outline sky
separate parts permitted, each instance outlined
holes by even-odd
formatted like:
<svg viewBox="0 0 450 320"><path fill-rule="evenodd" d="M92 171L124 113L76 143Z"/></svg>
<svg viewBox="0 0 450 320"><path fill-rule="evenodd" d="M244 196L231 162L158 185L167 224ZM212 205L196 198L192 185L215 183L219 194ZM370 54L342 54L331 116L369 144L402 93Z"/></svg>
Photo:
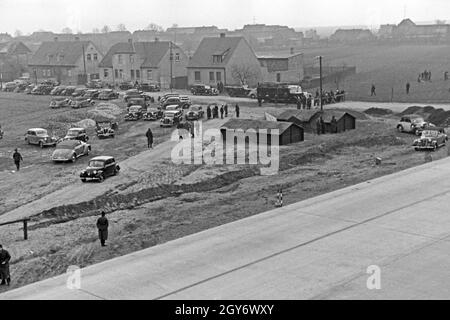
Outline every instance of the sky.
<svg viewBox="0 0 450 320"><path fill-rule="evenodd" d="M450 20L450 0L296 0L0 0L0 32L7 32L13 35L17 29L24 34L39 30L59 32L67 26L74 31L91 32L95 27L100 29L106 24L114 30L122 23L132 32L143 29L151 22L166 28L176 24L182 27L212 25L233 30L252 23L279 24L297 28L328 26L341 26L364 25L370 28L376 28L383 23L398 23L405 17L418 21Z"/></svg>

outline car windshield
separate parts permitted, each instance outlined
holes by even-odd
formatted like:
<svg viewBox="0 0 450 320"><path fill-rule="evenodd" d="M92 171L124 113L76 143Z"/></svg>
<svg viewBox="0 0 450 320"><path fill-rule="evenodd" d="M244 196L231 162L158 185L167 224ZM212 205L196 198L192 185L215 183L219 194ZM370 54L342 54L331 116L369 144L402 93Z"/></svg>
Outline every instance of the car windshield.
<svg viewBox="0 0 450 320"><path fill-rule="evenodd" d="M424 122L424 119L422 118L413 118L415 119L411 119L413 123L420 123Z"/></svg>
<svg viewBox="0 0 450 320"><path fill-rule="evenodd" d="M93 160L89 162L89 167L98 168L102 168L104 165L104 161L98 160Z"/></svg>
<svg viewBox="0 0 450 320"><path fill-rule="evenodd" d="M166 112L165 117L173 118L175 114L173 113L167 113Z"/></svg>
<svg viewBox="0 0 450 320"><path fill-rule="evenodd" d="M141 107L137 106L132 106L129 108L129 112L139 112L141 109Z"/></svg>
<svg viewBox="0 0 450 320"><path fill-rule="evenodd" d="M47 131L45 130L37 130L36 133L37 136L45 136L47 135Z"/></svg>
<svg viewBox="0 0 450 320"><path fill-rule="evenodd" d="M79 130L75 130L71 129L73 130L69 130L67 134L69 136L78 136L78 135L80 131Z"/></svg>

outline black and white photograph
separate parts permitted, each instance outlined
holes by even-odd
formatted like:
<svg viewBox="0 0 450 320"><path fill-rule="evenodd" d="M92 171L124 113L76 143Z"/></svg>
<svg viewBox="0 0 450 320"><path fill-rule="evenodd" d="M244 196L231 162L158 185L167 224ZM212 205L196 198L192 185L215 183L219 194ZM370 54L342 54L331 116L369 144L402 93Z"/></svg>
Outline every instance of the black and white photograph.
<svg viewBox="0 0 450 320"><path fill-rule="evenodd" d="M177 300L160 319L272 317L281 311L280 301L331 300L450 300L450 0L222 0L0 0L0 300Z"/></svg>

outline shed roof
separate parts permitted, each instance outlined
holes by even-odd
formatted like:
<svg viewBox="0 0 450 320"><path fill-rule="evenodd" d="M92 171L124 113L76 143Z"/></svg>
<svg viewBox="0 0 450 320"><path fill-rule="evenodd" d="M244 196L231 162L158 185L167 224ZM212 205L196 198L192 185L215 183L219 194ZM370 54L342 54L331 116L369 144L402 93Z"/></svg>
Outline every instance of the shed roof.
<svg viewBox="0 0 450 320"><path fill-rule="evenodd" d="M246 119L231 119L221 126L221 129L232 130L241 129L245 131L249 129L259 130L262 129L278 129L280 134L284 132L292 126L301 127L293 123L287 122L278 122L262 120Z"/></svg>
<svg viewBox="0 0 450 320"><path fill-rule="evenodd" d="M304 110L290 109L292 110L287 110L280 114L277 118L277 120L285 121L289 121L293 116L302 122L309 122L316 114L320 112L321 111L315 110Z"/></svg>

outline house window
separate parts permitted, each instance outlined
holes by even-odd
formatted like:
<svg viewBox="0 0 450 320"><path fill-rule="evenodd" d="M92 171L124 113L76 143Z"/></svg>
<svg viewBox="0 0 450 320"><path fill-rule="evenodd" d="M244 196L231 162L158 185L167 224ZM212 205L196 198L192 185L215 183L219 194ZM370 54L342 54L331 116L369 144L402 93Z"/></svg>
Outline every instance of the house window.
<svg viewBox="0 0 450 320"><path fill-rule="evenodd" d="M149 80L153 80L152 75L152 70L147 70L147 79Z"/></svg>
<svg viewBox="0 0 450 320"><path fill-rule="evenodd" d="M223 56L221 55L213 55L213 63L222 63L223 61Z"/></svg>
<svg viewBox="0 0 450 320"><path fill-rule="evenodd" d="M91 54L87 54L87 60L90 61L91 61Z"/></svg>
<svg viewBox="0 0 450 320"><path fill-rule="evenodd" d="M195 81L201 81L201 76L200 71L195 71L194 75L195 77Z"/></svg>
<svg viewBox="0 0 450 320"><path fill-rule="evenodd" d="M135 78L135 74L134 70L130 70L131 74L131 79L133 80Z"/></svg>
<svg viewBox="0 0 450 320"><path fill-rule="evenodd" d="M216 72L216 80L218 81L222 81L221 72Z"/></svg>
<svg viewBox="0 0 450 320"><path fill-rule="evenodd" d="M134 62L134 56L132 55L130 55L130 64L133 64Z"/></svg>
<svg viewBox="0 0 450 320"><path fill-rule="evenodd" d="M118 72L118 71L116 68L114 71L115 78L118 78L119 77Z"/></svg>
<svg viewBox="0 0 450 320"><path fill-rule="evenodd" d="M106 79L109 75L109 73L108 69L104 69L104 76Z"/></svg>
<svg viewBox="0 0 450 320"><path fill-rule="evenodd" d="M123 69L119 69L119 78L122 79L123 79Z"/></svg>
<svg viewBox="0 0 450 320"><path fill-rule="evenodd" d="M276 76L277 78L277 82L281 82L281 74L279 73L278 72Z"/></svg>
<svg viewBox="0 0 450 320"><path fill-rule="evenodd" d="M98 60L98 55L97 54L93 54L93 60L96 61Z"/></svg>
<svg viewBox="0 0 450 320"><path fill-rule="evenodd" d="M48 62L52 61L50 60L53 59L53 55L48 55L47 58Z"/></svg>
<svg viewBox="0 0 450 320"><path fill-rule="evenodd" d="M140 70L136 70L136 78L139 79L140 79Z"/></svg>
<svg viewBox="0 0 450 320"><path fill-rule="evenodd" d="M209 72L209 78L210 82L214 82L215 78L214 77L214 72Z"/></svg>
<svg viewBox="0 0 450 320"><path fill-rule="evenodd" d="M178 62L180 61L180 55L181 54L177 53L175 55L175 61Z"/></svg>
<svg viewBox="0 0 450 320"><path fill-rule="evenodd" d="M123 63L122 55L119 54L118 57L118 63L121 64Z"/></svg>
<svg viewBox="0 0 450 320"><path fill-rule="evenodd" d="M44 69L43 68L42 73L43 77L47 76L46 75L46 70Z"/></svg>
<svg viewBox="0 0 450 320"><path fill-rule="evenodd" d="M68 72L68 76L71 77L72 75L72 70L69 69Z"/></svg>

